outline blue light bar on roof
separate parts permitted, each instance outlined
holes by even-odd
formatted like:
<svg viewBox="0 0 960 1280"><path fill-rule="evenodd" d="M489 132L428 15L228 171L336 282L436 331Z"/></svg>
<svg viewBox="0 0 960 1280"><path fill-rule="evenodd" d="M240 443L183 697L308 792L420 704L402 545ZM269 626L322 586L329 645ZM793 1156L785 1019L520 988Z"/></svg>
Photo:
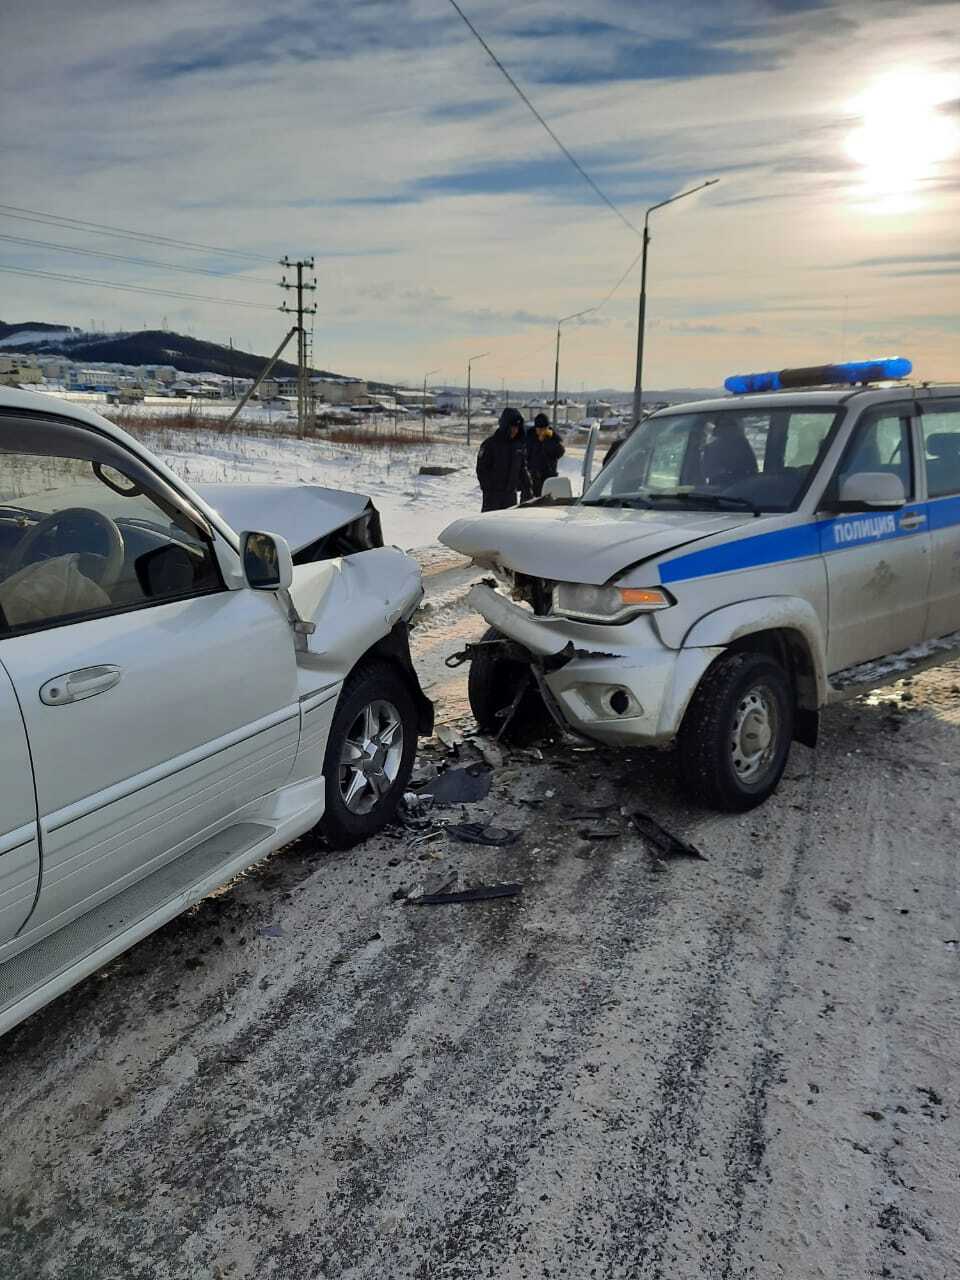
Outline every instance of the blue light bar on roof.
<svg viewBox="0 0 960 1280"><path fill-rule="evenodd" d="M724 383L726 390L734 394L745 394L814 386L853 385L871 382L905 379L912 371L911 360L901 357L885 357L875 359L814 367L729 376Z"/></svg>

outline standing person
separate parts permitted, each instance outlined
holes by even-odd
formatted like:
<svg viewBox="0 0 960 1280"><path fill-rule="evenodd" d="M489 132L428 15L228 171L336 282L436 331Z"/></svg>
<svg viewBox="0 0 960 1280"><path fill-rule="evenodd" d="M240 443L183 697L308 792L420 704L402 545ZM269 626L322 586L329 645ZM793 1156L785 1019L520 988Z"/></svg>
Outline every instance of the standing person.
<svg viewBox="0 0 960 1280"><path fill-rule="evenodd" d="M501 510L517 505L517 493L523 488L526 465L523 416L514 408L505 408L501 414L496 431L481 443L477 456L476 471L482 492L482 512Z"/></svg>
<svg viewBox="0 0 960 1280"><path fill-rule="evenodd" d="M540 413L535 417L530 439L528 443L528 464L532 481L532 488L535 496L541 496L544 482L547 478L556 476L558 472L558 462L565 452L565 447L554 432L546 414Z"/></svg>

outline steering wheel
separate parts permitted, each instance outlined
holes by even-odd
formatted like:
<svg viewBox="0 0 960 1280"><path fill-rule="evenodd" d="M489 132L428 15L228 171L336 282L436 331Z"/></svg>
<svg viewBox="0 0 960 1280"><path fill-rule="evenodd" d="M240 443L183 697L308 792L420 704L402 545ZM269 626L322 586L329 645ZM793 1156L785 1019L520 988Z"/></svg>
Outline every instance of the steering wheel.
<svg viewBox="0 0 960 1280"><path fill-rule="evenodd" d="M98 566L90 576L104 589L113 586L119 577L125 560L125 547L122 532L113 520L94 509L75 507L57 511L42 519L27 532L13 551L8 561L8 577L34 560L32 553L42 538L66 521L73 520L85 521L99 531L107 541L108 549L105 557L91 553Z"/></svg>

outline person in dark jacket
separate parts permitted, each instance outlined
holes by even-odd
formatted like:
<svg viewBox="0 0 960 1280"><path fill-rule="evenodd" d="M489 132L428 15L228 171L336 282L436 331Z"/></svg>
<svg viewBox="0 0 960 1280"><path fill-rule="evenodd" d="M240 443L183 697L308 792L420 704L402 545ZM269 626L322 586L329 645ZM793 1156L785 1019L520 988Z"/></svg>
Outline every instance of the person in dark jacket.
<svg viewBox="0 0 960 1280"><path fill-rule="evenodd" d="M517 493L524 488L527 471L523 416L514 408L507 408L502 411L496 431L481 443L477 456L476 471L483 497L482 512L501 510L517 505Z"/></svg>
<svg viewBox="0 0 960 1280"><path fill-rule="evenodd" d="M547 478L556 476L558 472L558 462L565 452L565 448L554 432L546 414L540 413L535 417L532 431L527 441L528 466L531 478L533 495L541 496L544 482Z"/></svg>

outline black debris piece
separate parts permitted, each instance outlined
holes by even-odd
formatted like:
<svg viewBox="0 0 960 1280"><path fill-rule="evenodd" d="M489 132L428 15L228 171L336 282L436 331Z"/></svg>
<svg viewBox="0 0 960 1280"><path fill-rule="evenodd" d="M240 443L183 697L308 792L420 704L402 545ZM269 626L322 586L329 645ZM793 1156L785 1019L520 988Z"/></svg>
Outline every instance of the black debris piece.
<svg viewBox="0 0 960 1280"><path fill-rule="evenodd" d="M424 465L419 468L418 474L425 476L444 476L452 474L462 469L459 467L436 465Z"/></svg>
<svg viewBox="0 0 960 1280"><path fill-rule="evenodd" d="M563 808L569 811L570 821L576 821L597 822L607 815L617 810L619 806L616 802L592 805L563 802Z"/></svg>
<svg viewBox="0 0 960 1280"><path fill-rule="evenodd" d="M631 821L640 835L644 838L660 860L669 857L685 857L708 861L704 854L693 845L668 831L648 815L641 812L637 812L629 816Z"/></svg>
<svg viewBox="0 0 960 1280"><path fill-rule="evenodd" d="M448 770L429 782L422 790L421 795L431 795L437 805L447 805L476 802L485 799L490 790L492 779L492 771L484 765L472 765L467 767Z"/></svg>
<svg viewBox="0 0 960 1280"><path fill-rule="evenodd" d="M579 838L590 841L604 841L616 839L623 833L617 828L584 828L579 831Z"/></svg>
<svg viewBox="0 0 960 1280"><path fill-rule="evenodd" d="M459 842L487 846L504 846L516 843L520 838L521 832L476 822L470 823L449 824L444 828L447 834Z"/></svg>
<svg viewBox="0 0 960 1280"><path fill-rule="evenodd" d="M482 885L469 889L424 894L406 899L407 905L434 905L466 903L517 896L521 891L523 886L518 883L506 883L486 886Z"/></svg>

